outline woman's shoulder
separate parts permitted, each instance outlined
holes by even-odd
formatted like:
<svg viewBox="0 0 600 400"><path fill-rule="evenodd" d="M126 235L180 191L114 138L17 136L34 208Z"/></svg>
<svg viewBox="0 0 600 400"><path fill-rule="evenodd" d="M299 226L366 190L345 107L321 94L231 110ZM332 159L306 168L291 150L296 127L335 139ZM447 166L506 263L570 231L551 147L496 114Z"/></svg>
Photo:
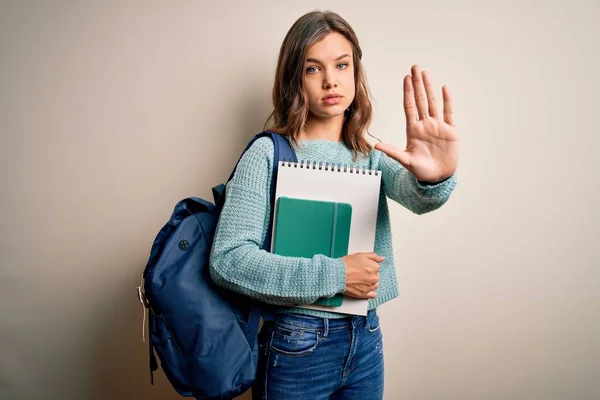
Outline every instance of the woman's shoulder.
<svg viewBox="0 0 600 400"><path fill-rule="evenodd" d="M258 177L268 176L272 168L274 156L274 145L272 140L268 137L262 137L256 140L252 144L239 159L233 179L235 181L262 179Z"/></svg>
<svg viewBox="0 0 600 400"><path fill-rule="evenodd" d="M255 154L271 158L273 158L274 150L274 144L271 138L265 136L260 138L256 140L248 150L248 152L251 152Z"/></svg>
<svg viewBox="0 0 600 400"><path fill-rule="evenodd" d="M240 164L252 163L261 162L266 162L271 165L274 157L274 145L272 140L268 137L262 137L254 141L254 142L243 155L240 160Z"/></svg>

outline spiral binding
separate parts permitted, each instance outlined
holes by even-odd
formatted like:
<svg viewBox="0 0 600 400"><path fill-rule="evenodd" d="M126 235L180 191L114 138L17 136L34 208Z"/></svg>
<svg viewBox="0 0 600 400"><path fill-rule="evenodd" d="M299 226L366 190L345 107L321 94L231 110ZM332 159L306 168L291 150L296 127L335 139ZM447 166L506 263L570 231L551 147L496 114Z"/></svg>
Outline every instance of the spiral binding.
<svg viewBox="0 0 600 400"><path fill-rule="evenodd" d="M379 176L380 171L376 170L372 170L364 168L351 166L346 164L337 164L326 162L309 161L301 160L297 162L294 162L287 160L280 161L280 166L283 167L307 169L320 170L336 172L352 173L357 174Z"/></svg>

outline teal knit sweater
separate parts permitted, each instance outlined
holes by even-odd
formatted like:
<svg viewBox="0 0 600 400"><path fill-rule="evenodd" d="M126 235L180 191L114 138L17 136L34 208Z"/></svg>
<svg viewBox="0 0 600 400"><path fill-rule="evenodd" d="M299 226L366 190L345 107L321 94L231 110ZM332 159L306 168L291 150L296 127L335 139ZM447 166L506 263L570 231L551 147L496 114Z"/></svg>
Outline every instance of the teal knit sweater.
<svg viewBox="0 0 600 400"><path fill-rule="evenodd" d="M274 153L273 141L267 137L257 140L243 156L231 181L227 184L225 201L215 234L210 260L210 275L218 285L270 304L278 305L277 312L299 313L328 318L339 318L345 315L284 306L291 304L311 304L321 297L330 297L345 291L345 264L341 258L336 259L320 255L309 258L286 257L273 254L261 249L268 226L270 213L270 186ZM398 296L387 197L399 203L414 213L421 214L437 209L447 201L456 184L456 176L434 185L423 185L399 163L378 150L372 150L368 157L361 156L354 162L353 152L342 143L324 140L307 140L294 147L298 160L334 163L381 171L382 177L374 252L386 258L381 264L379 289L376 298L368 301L370 310Z"/></svg>

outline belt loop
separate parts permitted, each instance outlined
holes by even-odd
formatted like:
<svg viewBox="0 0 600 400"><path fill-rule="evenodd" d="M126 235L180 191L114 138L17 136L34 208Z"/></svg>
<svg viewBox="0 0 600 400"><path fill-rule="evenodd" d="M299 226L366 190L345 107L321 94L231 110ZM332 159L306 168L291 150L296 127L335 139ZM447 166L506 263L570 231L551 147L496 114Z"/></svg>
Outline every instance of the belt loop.
<svg viewBox="0 0 600 400"><path fill-rule="evenodd" d="M325 339L328 335L329 327L328 318L324 318L323 321L323 336Z"/></svg>

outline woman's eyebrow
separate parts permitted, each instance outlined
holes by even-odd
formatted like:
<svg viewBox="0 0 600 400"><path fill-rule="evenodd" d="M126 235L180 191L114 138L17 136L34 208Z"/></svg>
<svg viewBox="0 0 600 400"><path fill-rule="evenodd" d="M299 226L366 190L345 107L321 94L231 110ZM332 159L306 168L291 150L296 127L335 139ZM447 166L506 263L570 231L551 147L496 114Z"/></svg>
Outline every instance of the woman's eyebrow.
<svg viewBox="0 0 600 400"><path fill-rule="evenodd" d="M311 62L320 63L320 64L322 63L319 59L313 58L308 58L307 57L306 62ZM338 61L342 59L351 56L348 54L344 54L335 59L335 61Z"/></svg>

